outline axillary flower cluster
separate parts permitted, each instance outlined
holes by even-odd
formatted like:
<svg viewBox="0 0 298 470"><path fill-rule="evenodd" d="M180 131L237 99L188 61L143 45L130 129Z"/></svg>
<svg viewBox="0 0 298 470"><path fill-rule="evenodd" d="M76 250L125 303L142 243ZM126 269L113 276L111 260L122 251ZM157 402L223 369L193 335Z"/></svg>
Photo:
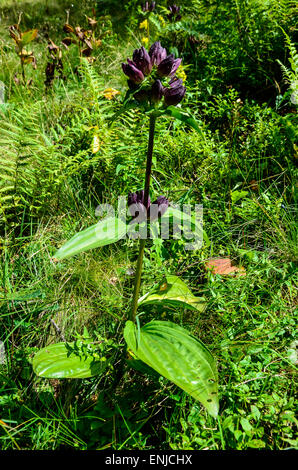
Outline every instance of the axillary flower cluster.
<svg viewBox="0 0 298 470"><path fill-rule="evenodd" d="M169 205L168 199L164 196L158 196L157 200L152 203L151 204L150 197L148 197L147 206L146 208L145 195L144 190L140 190L135 193L129 193L128 198L128 207L130 212L133 217L133 220L137 220L138 222L142 222L148 218L153 221L162 216L166 211Z"/></svg>
<svg viewBox="0 0 298 470"><path fill-rule="evenodd" d="M122 63L123 72L128 76L128 85L135 99L141 103L149 102L151 105L164 104L165 106L176 105L183 99L186 89L183 85L183 81L175 75L177 70L181 63L182 59L177 58L172 54L168 55L166 49L162 47L158 40L150 48L149 53L144 47L134 50L132 60L128 58L126 63Z"/></svg>

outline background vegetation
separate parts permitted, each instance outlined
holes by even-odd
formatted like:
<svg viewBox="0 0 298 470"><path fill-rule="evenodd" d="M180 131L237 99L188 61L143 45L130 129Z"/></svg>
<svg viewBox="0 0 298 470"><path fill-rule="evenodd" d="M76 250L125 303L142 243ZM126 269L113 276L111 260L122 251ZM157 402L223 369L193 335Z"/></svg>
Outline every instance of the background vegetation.
<svg viewBox="0 0 298 470"><path fill-rule="evenodd" d="M8 363L0 364L0 439L2 449L248 449L252 448L283 449L297 447L294 393L297 361L297 340L295 336L296 226L297 90L297 9L294 0L181 0L182 21L169 21L166 1L158 1L157 10L149 16L149 32L139 26L145 19L138 1L60 1L0 0L0 47L1 59L0 80L5 84L5 102L0 105L0 259L0 339L4 344ZM126 91L126 80L120 66L136 47L157 40L182 59L187 94L182 107L191 111L202 126L200 134L169 119L159 119L154 161L153 193L166 195L170 201L204 205L204 227L212 243L198 251L185 251L181 241L154 243L146 249L143 289L147 292L168 273L181 275L195 294L206 297L204 312L144 309L144 318L164 317L183 324L207 345L217 359L220 379L220 421L214 421L198 403L164 379L128 370L121 379L115 372L120 361L119 344L131 297L132 274L138 246L132 241L125 241L55 264L51 255L73 234L96 221L95 208L100 203L117 204L117 197L142 188L143 182L148 122L135 110L110 123ZM103 376L82 381L40 379L33 374L30 359L38 348L63 339L70 340L89 335L95 340L104 338L115 362ZM80 60L77 46L62 46L66 18L72 26L88 27L86 17L95 13L98 21L96 33L102 44L92 53L95 61ZM20 63L7 27L19 21L22 32L37 27L39 36L29 46L36 59L37 68L25 65L26 85L22 84ZM206 272L205 264L212 257L228 257L245 268L245 276L226 277ZM57 74L50 87L45 87L45 70L48 59L47 45L49 38L62 49L63 78ZM108 87L121 92L109 100Z"/></svg>

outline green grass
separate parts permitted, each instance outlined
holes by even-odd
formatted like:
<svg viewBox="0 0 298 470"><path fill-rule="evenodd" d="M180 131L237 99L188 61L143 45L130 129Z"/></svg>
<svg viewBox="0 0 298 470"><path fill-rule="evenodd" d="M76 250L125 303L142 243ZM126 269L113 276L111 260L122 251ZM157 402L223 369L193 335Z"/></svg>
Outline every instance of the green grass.
<svg viewBox="0 0 298 470"><path fill-rule="evenodd" d="M32 87L17 86L12 78L20 67L6 28L14 22L20 5L24 11L24 27L33 27L35 18L39 26L46 22L28 3L0 1L0 10L4 9L0 47L2 65L0 78L6 85L6 106L1 107L0 141L2 150L0 177L0 339L4 344L8 363L0 365L0 447L5 450L15 449L52 450L69 448L82 449L260 449L277 450L297 447L295 405L297 358L296 311L297 261L295 167L297 109L289 100L288 87L275 67L278 59L286 63L287 47L282 58L275 42L283 34L276 21L290 32L291 12L273 8L272 33L255 32L255 45L264 62L254 70L250 62L248 44L232 50L239 34L232 15L226 17L226 23L202 9L200 20L194 13L196 1L185 12L185 21L192 23L192 34L198 41L194 49L189 49L187 27L176 33L173 26L157 33L163 44L177 46L187 66L187 95L183 106L194 114L201 127L201 134L167 118L158 119L153 168L152 197L164 194L173 202L204 205L204 227L212 244L197 251L186 251L181 240L165 241L160 245L149 242L145 251L142 294L148 291L168 273L179 275L189 286L194 294L207 298L204 313L178 308L143 307L140 320L167 319L183 325L207 345L216 359L219 371L220 412L218 422L210 417L201 405L164 378L122 368L123 339L122 331L130 309L137 245L131 240L88 252L55 264L52 258L57 249L74 234L96 222L95 209L99 203L117 204L117 196L143 188L148 121L138 112L130 111L111 124L110 119L120 105L103 97L104 89L111 86L121 91L120 99L124 98L127 85L120 65L140 43L140 30L135 36L119 25L105 41L93 66L82 65L80 75L76 73L78 59L76 49L63 52L67 82L55 80L52 91L45 93L46 37L42 27L39 39L32 45L38 64L36 72L27 66L28 78L33 77ZM34 353L41 347L64 339L71 341L83 335L85 327L95 341L99 335L112 343L113 364L102 376L83 380L46 380L33 375L31 362ZM246 269L246 276L224 277L205 272L205 262L212 257L228 257ZM65 17L64 4L53 12L51 4L46 17L53 40L59 42ZM255 91L273 78L278 81L280 93L271 88L260 97ZM231 78L229 65L235 59L242 73ZM260 18L249 17L249 31L258 30ZM94 132L100 137L100 151L92 154ZM140 16L132 7L131 25L139 24ZM248 12L239 2L242 21L247 21ZM230 27L231 35L222 43L220 37ZM72 18L74 23L82 19L82 11ZM218 23L218 30L212 34L213 21ZM90 14L90 5L86 1L86 14ZM248 8L257 8L252 0Z"/></svg>

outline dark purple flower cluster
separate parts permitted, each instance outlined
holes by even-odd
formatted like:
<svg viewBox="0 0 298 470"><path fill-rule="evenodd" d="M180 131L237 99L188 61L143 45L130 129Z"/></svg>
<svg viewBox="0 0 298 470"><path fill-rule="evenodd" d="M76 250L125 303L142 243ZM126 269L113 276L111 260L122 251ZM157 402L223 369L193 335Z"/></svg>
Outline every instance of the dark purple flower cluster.
<svg viewBox="0 0 298 470"><path fill-rule="evenodd" d="M156 3L155 1L150 4L149 3L147 0L146 2L142 4L142 11L145 12L151 12L155 9Z"/></svg>
<svg viewBox="0 0 298 470"><path fill-rule="evenodd" d="M129 210L134 219L138 218L138 222L145 221L148 217L152 221L162 216L166 211L169 205L168 199L164 196L159 196L151 205L150 196L148 200L147 210L145 206L144 195L145 195L144 190L140 190L135 193L130 193L128 196L128 204Z"/></svg>
<svg viewBox="0 0 298 470"><path fill-rule="evenodd" d="M169 20L179 21L182 18L180 12L180 7L174 4L174 5L168 7L168 9L170 12L167 16Z"/></svg>
<svg viewBox="0 0 298 470"><path fill-rule="evenodd" d="M129 77L128 84L129 88L134 92L134 96L138 101L142 102L149 99L152 103L159 103L163 97L166 106L178 104L184 97L186 90L182 81L175 76L177 70L181 63L181 59L177 58L172 54L168 55L166 49L162 47L158 40L151 47L148 53L144 47L137 49L133 52L133 60L128 58L126 63L122 63L122 68L125 74Z"/></svg>

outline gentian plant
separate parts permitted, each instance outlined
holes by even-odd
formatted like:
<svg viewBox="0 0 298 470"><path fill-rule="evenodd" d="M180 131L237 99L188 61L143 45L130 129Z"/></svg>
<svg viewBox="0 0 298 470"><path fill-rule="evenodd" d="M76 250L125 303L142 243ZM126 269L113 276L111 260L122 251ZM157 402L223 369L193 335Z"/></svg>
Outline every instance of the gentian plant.
<svg viewBox="0 0 298 470"><path fill-rule="evenodd" d="M145 14L145 12L150 12L154 11L154 10L156 6L156 2L154 1L150 3L148 1L144 2L141 6L142 10Z"/></svg>
<svg viewBox="0 0 298 470"><path fill-rule="evenodd" d="M20 60L22 77L23 81L23 84L26 84L25 65L30 64L36 69L36 59L32 51L25 48L37 37L38 29L34 29L22 32L20 28L20 22L21 16L20 16L18 24L15 24L9 27L9 33L15 44L15 50Z"/></svg>
<svg viewBox="0 0 298 470"><path fill-rule="evenodd" d="M168 7L169 12L170 12L167 16L170 21L180 21L182 17L180 13L180 7L174 4L173 5Z"/></svg>
<svg viewBox="0 0 298 470"><path fill-rule="evenodd" d="M155 42L148 51L143 47L134 51L132 58L121 65L128 79L128 91L119 113L133 107L139 107L149 118L149 134L144 189L128 194L128 210L132 218L128 224L124 218L108 216L95 225L77 234L57 251L55 256L56 260L61 260L90 249L117 242L138 225L145 227L145 236L139 236L139 252L136 265L132 303L129 316L124 327L125 350L128 355L127 364L139 370L142 365L149 371L154 370L174 383L203 404L210 414L216 418L218 413L218 380L216 364L210 352L196 337L180 326L170 321L153 320L141 327L138 309L146 305L155 303L165 305L183 306L200 313L202 306L202 299L194 296L184 282L176 276L168 275L163 283L140 298L140 290L144 252L148 230L152 234L158 232L159 224L166 220L183 219L182 212L172 207L166 197L161 195L152 204L149 196L156 120L163 115L169 115L186 123L198 131L198 125L192 117L175 106L182 101L186 91L181 80L176 77L176 72L181 63L181 59L168 54L159 42ZM45 347L36 354L33 360L33 368L39 376L51 378L84 378L103 373L108 363L103 346L104 341L101 341L101 349L96 349L94 345L81 341L73 343L63 342ZM190 216L190 223L198 230L202 230ZM134 235L142 233L134 231Z"/></svg>
<svg viewBox="0 0 298 470"><path fill-rule="evenodd" d="M62 52L61 48L54 43L51 39L49 39L47 48L48 52L48 60L45 71L46 78L45 79L45 85L47 89L52 86L54 80L56 75L61 79L65 80L66 78L63 73L64 68L62 58Z"/></svg>
<svg viewBox="0 0 298 470"><path fill-rule="evenodd" d="M92 29L85 29L78 26L74 27L67 23L65 23L63 29L63 30L70 35L62 39L63 45L67 48L72 44L76 44L78 47L80 57L86 57L91 64L95 59L91 54L100 47L102 43L102 40L96 36L97 21L95 18L87 17L88 25Z"/></svg>

